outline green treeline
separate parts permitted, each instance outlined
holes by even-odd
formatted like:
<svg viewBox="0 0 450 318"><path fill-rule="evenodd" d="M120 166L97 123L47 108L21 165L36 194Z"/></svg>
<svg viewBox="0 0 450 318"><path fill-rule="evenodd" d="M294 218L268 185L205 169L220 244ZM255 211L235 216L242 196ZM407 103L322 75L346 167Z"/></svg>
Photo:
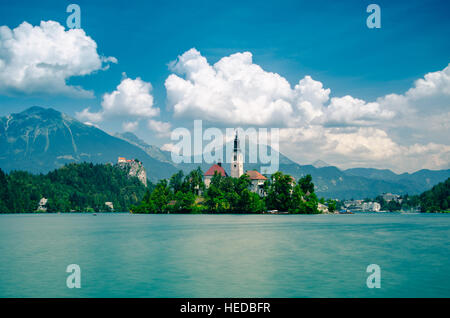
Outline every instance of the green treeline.
<svg viewBox="0 0 450 318"><path fill-rule="evenodd" d="M16 171L6 174L0 168L0 213L36 212L41 198L49 199L45 207L47 212L98 212L111 210L104 202L113 202L114 211L131 211L135 213L259 213L271 210L302 214L313 214L320 213L319 204L325 204L331 213L339 209L339 202L317 198L311 176L307 175L296 182L291 176L278 172L270 176L263 186L266 195L262 197L251 191L251 179L245 174L239 178L224 177L218 174L214 175L208 188L204 184L203 173L199 167L186 175L181 171L175 174L168 180L161 180L155 185L149 183L147 188L135 177L129 177L127 171L116 166L87 163L70 164L46 174L34 175L28 172ZM385 202L382 196L375 198L382 206L382 210L396 211L419 207L422 212L436 212L449 211L450 199L450 178L422 194L411 196L405 195L396 200Z"/></svg>
<svg viewBox="0 0 450 318"><path fill-rule="evenodd" d="M42 197L49 199L46 205L47 212L62 212L111 211L104 202L113 202L114 211L128 211L131 205L141 201L146 191L145 186L135 177L129 177L126 171L115 166L109 165L86 163L70 164L46 174L35 175L21 171L16 171L6 174L0 169L0 213L15 212L35 212Z"/></svg>
<svg viewBox="0 0 450 318"><path fill-rule="evenodd" d="M319 201L314 191L314 186L310 175L301 178L296 185L294 178L281 172L276 172L264 183L264 189L267 195L263 198L250 190L251 184L249 177L245 174L238 178L224 177L216 173L212 178L209 186L206 190L203 180L203 173L199 167L185 176L181 170L168 180L160 180L152 191L148 190L141 204L131 208L132 213L259 213L269 210L285 211L292 213L315 214L320 213L318 206ZM335 207L334 201L330 206Z"/></svg>
<svg viewBox="0 0 450 318"><path fill-rule="evenodd" d="M442 182L434 186L429 190L424 192L420 195L418 197L419 204L422 212L448 212L450 209L450 177L444 182Z"/></svg>
<svg viewBox="0 0 450 318"><path fill-rule="evenodd" d="M436 185L419 195L408 195L408 194L400 196L398 200L385 201L381 195L376 197L374 200L369 199L365 199L366 202L375 201L381 204L381 210L394 212L395 211L408 210L412 208L419 208L421 212L448 212L450 208L450 177L447 180Z"/></svg>

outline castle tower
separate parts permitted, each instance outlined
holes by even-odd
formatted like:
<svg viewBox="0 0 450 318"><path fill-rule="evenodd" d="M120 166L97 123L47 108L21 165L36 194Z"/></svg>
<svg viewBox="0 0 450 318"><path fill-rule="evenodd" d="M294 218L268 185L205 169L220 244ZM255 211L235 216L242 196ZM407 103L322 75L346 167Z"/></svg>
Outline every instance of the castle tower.
<svg viewBox="0 0 450 318"><path fill-rule="evenodd" d="M237 132L234 140L234 144L232 156L231 167L231 177L238 178L244 173L243 170L243 159L240 147L240 145Z"/></svg>

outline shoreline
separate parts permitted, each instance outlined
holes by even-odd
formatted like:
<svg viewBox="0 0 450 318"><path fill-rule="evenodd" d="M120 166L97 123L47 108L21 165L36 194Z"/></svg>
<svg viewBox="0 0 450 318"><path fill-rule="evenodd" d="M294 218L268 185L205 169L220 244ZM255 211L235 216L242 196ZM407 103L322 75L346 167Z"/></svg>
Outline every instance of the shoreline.
<svg viewBox="0 0 450 318"><path fill-rule="evenodd" d="M378 211L380 212L372 211L363 212L343 213L327 213L305 214L300 213L278 212L266 212L244 213L216 213L212 212L202 213L144 213L120 212L113 212L103 211L101 212L14 212L0 213L0 215L38 215L77 214L89 214L94 216L98 214L119 214L142 215L352 215L375 214L409 214L413 215L420 214L450 214L450 211L434 212L414 212L414 213L398 211Z"/></svg>

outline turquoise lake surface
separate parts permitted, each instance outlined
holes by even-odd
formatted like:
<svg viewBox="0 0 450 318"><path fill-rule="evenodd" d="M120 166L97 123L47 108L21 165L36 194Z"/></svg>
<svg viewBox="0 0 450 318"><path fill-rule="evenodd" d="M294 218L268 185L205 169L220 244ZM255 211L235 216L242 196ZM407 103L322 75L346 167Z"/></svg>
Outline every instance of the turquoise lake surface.
<svg viewBox="0 0 450 318"><path fill-rule="evenodd" d="M397 214L391 213L340 215L137 215L116 213L112 214L16 214L0 215L0 297L450 297L450 214ZM78 264L81 269L81 289L69 289L66 285L68 264ZM381 269L381 289L369 289L366 285L368 264L378 264Z"/></svg>

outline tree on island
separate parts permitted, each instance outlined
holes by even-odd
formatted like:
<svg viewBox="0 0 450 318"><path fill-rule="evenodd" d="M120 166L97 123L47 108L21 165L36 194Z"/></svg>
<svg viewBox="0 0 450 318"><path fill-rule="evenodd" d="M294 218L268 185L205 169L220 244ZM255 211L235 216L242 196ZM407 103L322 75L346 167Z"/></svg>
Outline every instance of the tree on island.
<svg viewBox="0 0 450 318"><path fill-rule="evenodd" d="M205 204L208 210L209 211L215 213L225 212L242 213L257 213L265 211L265 205L263 199L257 194L250 191L249 189L251 182L248 175L244 174L239 178L224 177L216 172L212 178L210 185L205 194Z"/></svg>
<svg viewBox="0 0 450 318"><path fill-rule="evenodd" d="M270 179L266 181L267 195L266 202L268 209L282 211L287 211L291 209L293 205L292 197L293 185L294 181L292 177L288 175L285 175L279 171L271 175Z"/></svg>
<svg viewBox="0 0 450 318"><path fill-rule="evenodd" d="M182 171L177 172L167 181L159 181L152 192L148 192L140 205L131 207L131 211L137 213L260 213L270 209L292 213L313 214L321 213L318 209L318 199L314 191L314 186L310 175L301 178L297 185L292 177L281 172L277 172L263 185L267 195L261 198L257 193L251 191L251 181L248 175L244 174L239 178L234 178L223 176L216 172L212 177L208 189L205 189L202 170L198 168L185 176ZM330 200L331 210L335 209Z"/></svg>
<svg viewBox="0 0 450 318"><path fill-rule="evenodd" d="M337 209L338 207L338 203L334 200L330 199L329 198L326 202L328 209L328 210L330 213L334 213Z"/></svg>
<svg viewBox="0 0 450 318"><path fill-rule="evenodd" d="M289 175L285 175L279 171L272 175L266 186L268 190L266 200L267 208L280 211L287 211L296 214L316 214L321 212L318 209L318 199L314 191L314 186L311 175L307 175L299 180L296 185L293 178Z"/></svg>

